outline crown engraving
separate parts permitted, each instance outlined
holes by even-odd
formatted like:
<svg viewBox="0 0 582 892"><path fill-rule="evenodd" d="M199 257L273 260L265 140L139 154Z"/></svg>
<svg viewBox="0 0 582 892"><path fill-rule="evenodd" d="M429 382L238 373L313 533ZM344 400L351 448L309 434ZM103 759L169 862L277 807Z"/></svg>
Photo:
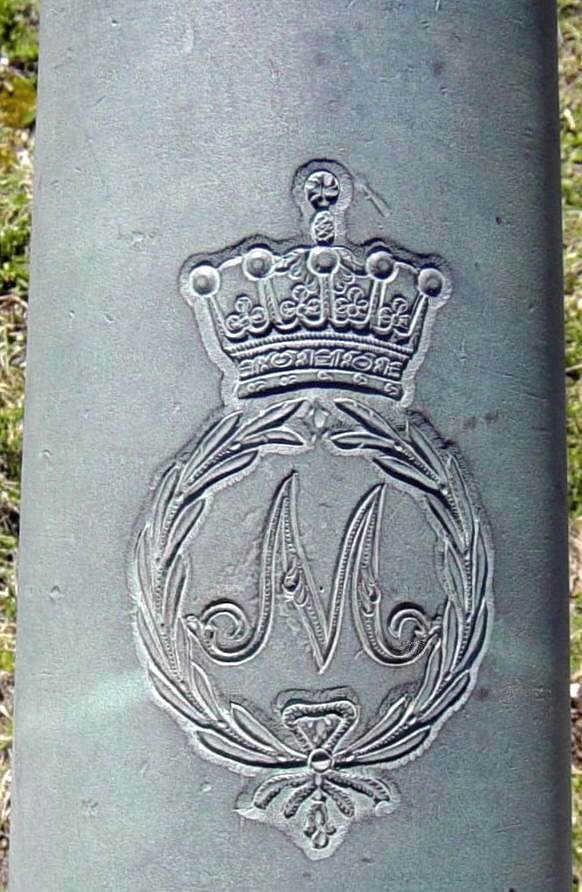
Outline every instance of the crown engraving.
<svg viewBox="0 0 582 892"><path fill-rule="evenodd" d="M415 372L424 357L435 312L450 296L450 279L441 258L416 256L377 237L357 245L347 238L346 216L355 191L350 173L336 161L311 161L296 172L291 192L301 212L304 232L303 239L274 240L258 235L222 251L189 257L181 272L181 292L195 312L211 355L234 382L237 398L255 397L298 387L344 387L380 393L398 401L410 396Z"/></svg>

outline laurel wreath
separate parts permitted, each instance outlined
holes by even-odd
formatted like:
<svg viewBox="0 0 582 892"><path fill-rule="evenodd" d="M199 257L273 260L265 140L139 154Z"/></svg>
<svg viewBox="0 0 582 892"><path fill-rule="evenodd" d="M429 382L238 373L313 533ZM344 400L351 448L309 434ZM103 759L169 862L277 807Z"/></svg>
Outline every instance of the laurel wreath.
<svg viewBox="0 0 582 892"><path fill-rule="evenodd" d="M218 760L239 773L252 774L268 769L294 770L305 766L305 753L241 703L226 700L199 664L199 645L181 609L192 579L186 546L199 527L215 493L249 473L266 450L304 449L308 443L290 424L305 400L278 402L247 421L240 409L227 414L162 473L136 540L130 582L135 602L135 627L146 669L158 698L186 728L207 757ZM422 416L407 412L404 424L393 423L364 404L350 399L335 399L335 406L344 423L326 435L335 450L368 458L382 474L399 483L422 501L441 545L439 570L447 597L439 631L430 650L420 682L412 693L388 699L370 726L334 756L336 771L356 765L394 767L423 752L448 716L467 698L485 645L492 612L492 554L486 520L456 450L442 441Z"/></svg>
<svg viewBox="0 0 582 892"><path fill-rule="evenodd" d="M206 751L252 771L300 758L301 754L276 737L267 726L240 704L225 701L197 660L197 641L182 612L184 598L190 586L190 565L185 550L188 541L200 525L214 493L222 487L242 478L257 461L261 451L283 447L305 447L304 439L284 423L294 416L304 401L300 399L278 403L245 423L242 410L233 411L217 422L182 459L172 464L162 475L135 545L132 573L132 588L136 604L135 623L149 678L161 702L189 729L195 731L197 743Z"/></svg>
<svg viewBox="0 0 582 892"><path fill-rule="evenodd" d="M402 484L422 500L442 545L440 572L447 596L440 635L435 639L420 683L414 693L401 696L384 710L369 729L337 757L347 763L393 765L419 753L437 733L442 719L466 699L485 644L491 615L492 555L486 522L476 496L469 487L468 476L455 449L442 441L422 416L410 413L402 430L368 407L351 399L338 399L334 402L341 413L359 424L357 428L330 435L333 446L346 453L368 454L379 471Z"/></svg>

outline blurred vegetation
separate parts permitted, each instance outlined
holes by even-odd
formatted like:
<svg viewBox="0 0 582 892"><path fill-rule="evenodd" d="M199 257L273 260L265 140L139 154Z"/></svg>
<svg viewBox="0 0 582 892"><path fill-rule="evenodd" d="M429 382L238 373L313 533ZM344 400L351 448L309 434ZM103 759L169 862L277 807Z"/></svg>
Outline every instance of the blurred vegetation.
<svg viewBox="0 0 582 892"><path fill-rule="evenodd" d="M9 813L11 710L15 608L15 561L18 530L19 480L22 418L28 255L36 85L38 8L36 0L0 0L0 892L6 880L7 833ZM574 889L582 892L582 698L577 698L578 684L582 684L582 182L580 174L582 155L582 0L558 0L560 37L561 119L567 374L569 478L572 554L572 667L574 727L573 766L574 794Z"/></svg>
<svg viewBox="0 0 582 892"><path fill-rule="evenodd" d="M569 502L571 522L571 660L573 732L573 810L574 890L582 892L582 594L582 179L581 175L582 153L582 0L559 0L560 54L562 186L564 234L564 269L566 336L566 384L568 404L567 426L569 473Z"/></svg>
<svg viewBox="0 0 582 892"><path fill-rule="evenodd" d="M18 531L19 487L24 378L26 303L28 279L27 261L30 232L30 208L32 169L31 156L35 110L37 55L37 5L29 0L0 0L0 890L7 881L7 866L10 771L11 716L15 606L15 561Z"/></svg>

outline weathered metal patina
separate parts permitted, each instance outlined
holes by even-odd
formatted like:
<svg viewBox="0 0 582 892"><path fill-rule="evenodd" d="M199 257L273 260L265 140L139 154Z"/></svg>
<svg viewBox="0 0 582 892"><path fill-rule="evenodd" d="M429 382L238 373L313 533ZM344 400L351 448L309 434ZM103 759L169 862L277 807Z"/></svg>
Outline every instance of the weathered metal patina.
<svg viewBox="0 0 582 892"><path fill-rule="evenodd" d="M564 892L569 882L568 848L565 543L553 4L506 0L480 5L461 2L195 2L98 3L47 0L45 7L25 475L12 892L355 889L426 892Z"/></svg>

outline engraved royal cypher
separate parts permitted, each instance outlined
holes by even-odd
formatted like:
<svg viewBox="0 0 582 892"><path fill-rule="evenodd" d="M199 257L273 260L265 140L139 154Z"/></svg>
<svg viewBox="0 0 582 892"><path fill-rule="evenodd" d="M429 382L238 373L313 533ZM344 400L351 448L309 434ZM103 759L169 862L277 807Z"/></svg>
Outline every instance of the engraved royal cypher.
<svg viewBox="0 0 582 892"><path fill-rule="evenodd" d="M211 659L218 663L243 662L254 657L265 644L272 627L272 613L279 594L296 609L307 634L319 672L323 673L332 658L340 631L346 598L351 601L355 625L363 647L372 658L385 665L399 665L419 658L433 638L439 623L439 616L430 623L421 607L413 605L398 605L390 614L385 633L382 627L381 610L382 596L378 579L379 522L384 486L379 485L366 495L345 533L335 572L330 602L326 607L303 547L299 527L297 505L297 475L295 471L283 481L275 495L269 516L261 563L259 618L252 634L246 633L246 617L233 601L216 601L206 608L200 617L187 617L188 624ZM230 621L233 632L223 648L218 641L218 619Z"/></svg>
<svg viewBox="0 0 582 892"><path fill-rule="evenodd" d="M436 256L420 257L375 237L358 245L348 238L347 213L353 197L353 179L342 164L330 160L308 162L294 175L292 195L302 214L305 233L298 239L275 240L257 235L216 253L190 256L180 274L180 291L194 310L208 353L223 371L225 412L163 468L136 534L130 573L138 646L156 699L178 720L202 756L252 779L235 804L239 815L280 828L310 859L326 858L334 852L354 822L393 812L400 795L390 773L424 751L472 691L491 627L493 558L488 525L470 474L456 447L442 439L426 418L407 408L413 397L414 377L426 353L435 315L451 295L450 277L444 262ZM267 506L258 567L258 599L253 616L244 598L219 597L193 612L191 602L196 583L193 558L199 533L210 516L221 516L221 492L260 471L262 458L274 454L291 457L296 466L279 480ZM366 464L376 481L362 492L345 523L328 592L324 593L306 552L300 516L301 459L321 448ZM411 601L390 606L381 585L380 557L385 494L394 485L414 498L435 536L434 564L443 594L433 615ZM249 699L229 698L214 676L268 652L278 604L295 612L313 655L313 686L298 691L292 680L273 702L269 716ZM385 695L377 710L369 715L351 679L342 688L322 686L349 617L366 657L387 671ZM415 662L420 667L418 681L403 688L394 672Z"/></svg>

